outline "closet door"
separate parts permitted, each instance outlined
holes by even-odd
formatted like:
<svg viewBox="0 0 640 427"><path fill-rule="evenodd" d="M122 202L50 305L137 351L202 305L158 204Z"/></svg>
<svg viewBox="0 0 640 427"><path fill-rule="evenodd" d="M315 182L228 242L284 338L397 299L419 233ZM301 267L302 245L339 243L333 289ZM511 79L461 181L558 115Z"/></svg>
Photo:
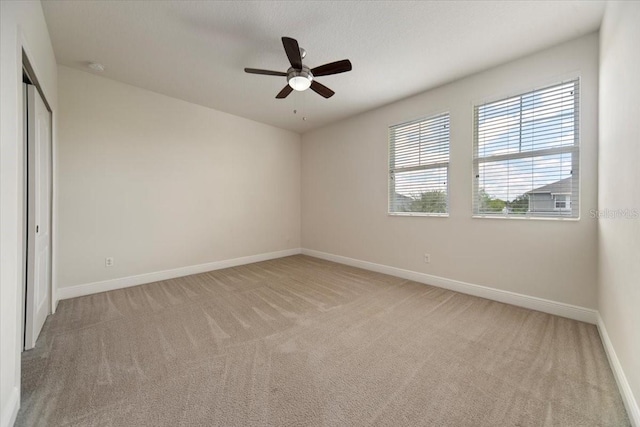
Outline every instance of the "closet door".
<svg viewBox="0 0 640 427"><path fill-rule="evenodd" d="M25 349L33 348L47 317L50 312L51 302L51 182L52 159L51 116L34 85L28 85L27 92L27 133L27 169L28 191L27 200L28 219L27 232L27 276L25 330Z"/></svg>

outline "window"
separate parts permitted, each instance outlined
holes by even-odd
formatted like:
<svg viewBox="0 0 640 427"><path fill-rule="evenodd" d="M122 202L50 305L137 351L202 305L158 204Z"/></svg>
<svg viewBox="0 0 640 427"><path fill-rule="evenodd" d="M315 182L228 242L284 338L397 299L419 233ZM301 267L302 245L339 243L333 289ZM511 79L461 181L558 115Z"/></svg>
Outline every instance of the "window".
<svg viewBox="0 0 640 427"><path fill-rule="evenodd" d="M554 209L563 211L570 210L571 208L570 195L560 195L556 194L555 196L554 194Z"/></svg>
<svg viewBox="0 0 640 427"><path fill-rule="evenodd" d="M393 126L389 130L389 213L394 214L419 215L440 215L448 213L448 175L450 130L448 112L438 115Z"/></svg>
<svg viewBox="0 0 640 427"><path fill-rule="evenodd" d="M578 218L579 212L579 81L576 79L501 100L476 106L474 110L474 216Z"/></svg>

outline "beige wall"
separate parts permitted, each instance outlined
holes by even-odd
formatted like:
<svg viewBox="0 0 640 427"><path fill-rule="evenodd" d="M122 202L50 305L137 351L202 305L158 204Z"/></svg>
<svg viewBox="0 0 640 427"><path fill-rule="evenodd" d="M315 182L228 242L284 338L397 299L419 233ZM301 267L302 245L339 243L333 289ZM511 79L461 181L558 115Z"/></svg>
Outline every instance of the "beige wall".
<svg viewBox="0 0 640 427"><path fill-rule="evenodd" d="M303 135L302 164L302 244L305 248L547 299L589 308L596 308L596 274L597 256L596 221L587 214L597 203L597 136L598 34L592 34L504 65ZM577 74L581 76L581 219L577 221L537 220L472 219L472 111L475 102L511 95L558 81ZM450 218L387 216L388 125L449 110L451 117ZM423 263L423 253L431 253L431 264Z"/></svg>
<svg viewBox="0 0 640 427"><path fill-rule="evenodd" d="M300 247L300 135L154 93L87 73L60 66L58 72L60 100L59 129L59 230L59 288ZM104 259L109 256L115 258L115 266L106 269Z"/></svg>
<svg viewBox="0 0 640 427"><path fill-rule="evenodd" d="M601 31L600 75L599 164L599 196L598 207L604 215L618 209L629 210L630 218L602 217L599 221L599 310L614 348L637 403L640 407L640 219L640 190L640 82L640 2L611 2L607 8Z"/></svg>
<svg viewBox="0 0 640 427"><path fill-rule="evenodd" d="M40 2L12 1L0 1L0 214L0 423L1 427L11 424L18 408L20 392L20 355L22 348L22 339L20 335L22 319L22 273L24 269L24 251L21 232L23 225L23 139L22 48L26 51L45 96L53 111L53 136L55 141L57 98L56 73L56 62Z"/></svg>

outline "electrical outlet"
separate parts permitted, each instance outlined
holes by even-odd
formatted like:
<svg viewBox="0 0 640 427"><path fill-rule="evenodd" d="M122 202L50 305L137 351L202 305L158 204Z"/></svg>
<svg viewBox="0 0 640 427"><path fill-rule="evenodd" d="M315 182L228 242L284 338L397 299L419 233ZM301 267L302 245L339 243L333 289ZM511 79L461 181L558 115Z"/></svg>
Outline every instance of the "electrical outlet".
<svg viewBox="0 0 640 427"><path fill-rule="evenodd" d="M112 267L114 264L114 258L112 257L108 257L106 258L105 259L105 267Z"/></svg>
<svg viewBox="0 0 640 427"><path fill-rule="evenodd" d="M428 264L430 263L431 257L430 259L430 254L426 254L425 252L424 257L424 262Z"/></svg>

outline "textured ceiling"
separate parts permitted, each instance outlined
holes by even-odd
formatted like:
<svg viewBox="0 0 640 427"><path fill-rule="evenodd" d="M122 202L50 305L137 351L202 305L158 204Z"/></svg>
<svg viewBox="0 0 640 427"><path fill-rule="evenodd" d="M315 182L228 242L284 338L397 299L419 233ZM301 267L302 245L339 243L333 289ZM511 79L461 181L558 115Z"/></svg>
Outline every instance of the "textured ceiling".
<svg viewBox="0 0 640 427"><path fill-rule="evenodd" d="M605 6L604 1L375 1L224 1L42 1L58 63L87 71L87 61L97 61L105 65L104 77L300 133L406 97L473 73L598 29ZM280 39L283 35L296 38L307 53L304 63L311 67L346 58L354 64L352 72L317 79L337 92L331 99L325 99L310 91L292 93L285 101L274 98L286 83L286 78L246 74L242 68L247 67L286 71L288 64Z"/></svg>

